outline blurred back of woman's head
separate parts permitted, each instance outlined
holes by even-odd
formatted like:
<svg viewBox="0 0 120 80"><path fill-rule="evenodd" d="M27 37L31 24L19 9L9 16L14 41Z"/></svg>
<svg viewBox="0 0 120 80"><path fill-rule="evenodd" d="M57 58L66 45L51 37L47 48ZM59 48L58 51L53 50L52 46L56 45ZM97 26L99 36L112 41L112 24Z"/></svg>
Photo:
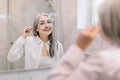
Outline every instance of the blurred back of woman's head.
<svg viewBox="0 0 120 80"><path fill-rule="evenodd" d="M105 0L101 5L99 9L99 19L101 28L105 36L113 42L111 43L118 44L116 45L120 46L120 0Z"/></svg>

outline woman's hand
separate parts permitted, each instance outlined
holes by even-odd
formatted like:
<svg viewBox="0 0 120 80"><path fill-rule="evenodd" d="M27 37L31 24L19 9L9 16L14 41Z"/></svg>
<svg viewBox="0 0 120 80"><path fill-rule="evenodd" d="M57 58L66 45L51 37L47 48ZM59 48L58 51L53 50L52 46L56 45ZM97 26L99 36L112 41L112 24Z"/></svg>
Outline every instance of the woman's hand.
<svg viewBox="0 0 120 80"><path fill-rule="evenodd" d="M25 38L28 36L32 29L31 27L27 27L25 28L24 28L22 36Z"/></svg>
<svg viewBox="0 0 120 80"><path fill-rule="evenodd" d="M85 50L90 44L94 39L99 31L101 29L99 27L91 26L89 26L89 27L80 33L76 41L77 46L83 50Z"/></svg>

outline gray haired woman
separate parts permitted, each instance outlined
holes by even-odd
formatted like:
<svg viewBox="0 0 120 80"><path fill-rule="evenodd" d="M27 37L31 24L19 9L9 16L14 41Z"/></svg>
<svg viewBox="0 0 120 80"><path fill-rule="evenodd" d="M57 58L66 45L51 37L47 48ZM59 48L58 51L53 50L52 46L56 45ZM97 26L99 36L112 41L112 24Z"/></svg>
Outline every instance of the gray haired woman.
<svg viewBox="0 0 120 80"><path fill-rule="evenodd" d="M80 34L75 44L71 46L61 60L61 61L53 70L48 79L49 80L120 80L120 0L104 0L103 4L100 6L99 13L99 21L100 27L89 26L88 29L87 29ZM99 31L100 29L100 33L104 40L110 44L111 46L110 48L99 51L92 55L86 58L83 52L86 49L96 36Z"/></svg>
<svg viewBox="0 0 120 80"><path fill-rule="evenodd" d="M23 56L25 56L25 68L27 69L31 69L44 68L53 67L54 65L59 59L63 54L64 53L63 51L63 47L61 43L59 41L55 40L54 36L53 29L54 28L52 19L48 14L44 13L40 14L39 14L35 17L34 21L33 28L29 27L26 27L24 28L22 36L20 36L11 48L9 52L7 57L8 59L8 61L12 62L16 62L18 60ZM31 31L32 29L33 31L33 36L28 36Z"/></svg>

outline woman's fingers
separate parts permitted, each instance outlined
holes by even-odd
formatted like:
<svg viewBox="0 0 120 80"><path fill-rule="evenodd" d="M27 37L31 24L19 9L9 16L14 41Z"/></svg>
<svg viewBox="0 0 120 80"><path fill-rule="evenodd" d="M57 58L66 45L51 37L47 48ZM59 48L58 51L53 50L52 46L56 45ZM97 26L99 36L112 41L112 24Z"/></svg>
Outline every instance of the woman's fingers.
<svg viewBox="0 0 120 80"><path fill-rule="evenodd" d="M100 30L100 28L98 27L94 27L94 28L90 35L92 36L90 37L95 37Z"/></svg>
<svg viewBox="0 0 120 80"><path fill-rule="evenodd" d="M84 34L86 38L93 39L95 38L100 29L99 27L91 26L89 28L88 27L84 33L86 34Z"/></svg>
<svg viewBox="0 0 120 80"><path fill-rule="evenodd" d="M31 30L33 28L29 27L27 27L25 28Z"/></svg>
<svg viewBox="0 0 120 80"><path fill-rule="evenodd" d="M25 33L29 33L32 29L31 27L27 27L24 29Z"/></svg>
<svg viewBox="0 0 120 80"><path fill-rule="evenodd" d="M89 27L82 32L80 34L78 37L77 41L77 45L82 49L84 49L82 50L86 49L96 36L99 31L99 27L89 26L91 27Z"/></svg>
<svg viewBox="0 0 120 80"><path fill-rule="evenodd" d="M32 29L26 29L25 32L29 33L31 30Z"/></svg>
<svg viewBox="0 0 120 80"><path fill-rule="evenodd" d="M25 27L23 31L23 37L26 38L29 34L32 29L31 27Z"/></svg>

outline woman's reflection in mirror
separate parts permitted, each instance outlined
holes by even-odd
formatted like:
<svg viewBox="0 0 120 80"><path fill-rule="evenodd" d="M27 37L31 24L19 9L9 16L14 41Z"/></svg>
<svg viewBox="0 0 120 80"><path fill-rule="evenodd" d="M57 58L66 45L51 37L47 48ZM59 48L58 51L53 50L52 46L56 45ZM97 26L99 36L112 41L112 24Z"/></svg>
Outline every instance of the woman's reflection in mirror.
<svg viewBox="0 0 120 80"><path fill-rule="evenodd" d="M42 68L53 67L55 64L60 58L63 54L64 53L62 44L59 41L55 40L55 37L53 33L53 28L56 26L53 26L53 22L51 17L46 13L43 13L39 14L35 17L33 25L33 28L26 26L23 31L23 33L15 42L9 51L8 55L7 57L8 61L13 63L19 60L20 58L21 60L21 57L25 56L25 69L35 69ZM33 32L33 36L29 36L29 34L32 30Z"/></svg>

